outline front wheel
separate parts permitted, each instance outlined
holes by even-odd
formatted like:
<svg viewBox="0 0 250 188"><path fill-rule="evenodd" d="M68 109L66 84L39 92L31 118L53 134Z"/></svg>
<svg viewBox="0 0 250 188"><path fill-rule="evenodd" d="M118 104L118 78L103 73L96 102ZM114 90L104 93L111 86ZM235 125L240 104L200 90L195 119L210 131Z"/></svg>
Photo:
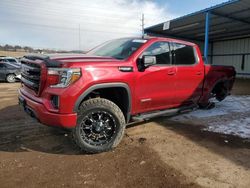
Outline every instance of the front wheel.
<svg viewBox="0 0 250 188"><path fill-rule="evenodd" d="M124 116L122 112L118 106L112 102L106 99L100 98L93 98L95 99L90 99L82 103L79 110L78 115L77 125L72 132L75 143L84 151L88 153L98 153L110 150L115 147L119 144L123 136L125 129L125 120Z"/></svg>
<svg viewBox="0 0 250 188"><path fill-rule="evenodd" d="M9 83L14 83L16 81L15 76L14 74L10 74L6 76L6 81Z"/></svg>

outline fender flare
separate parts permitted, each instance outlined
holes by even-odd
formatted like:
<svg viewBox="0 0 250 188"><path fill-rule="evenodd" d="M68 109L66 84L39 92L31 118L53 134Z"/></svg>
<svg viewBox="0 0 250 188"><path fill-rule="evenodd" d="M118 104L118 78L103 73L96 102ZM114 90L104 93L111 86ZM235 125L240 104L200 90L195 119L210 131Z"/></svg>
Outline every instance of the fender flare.
<svg viewBox="0 0 250 188"><path fill-rule="evenodd" d="M225 83L229 82L228 78L224 77L222 78L221 78L214 83L210 90L211 93L215 87L216 86L221 83Z"/></svg>
<svg viewBox="0 0 250 188"><path fill-rule="evenodd" d="M210 98L208 97L213 90L217 84L226 82L230 81L227 79L229 78L223 77L219 79L215 82L214 83L210 89L209 89L207 93L207 97Z"/></svg>
<svg viewBox="0 0 250 188"><path fill-rule="evenodd" d="M120 82L117 82L113 83L108 83L96 84L91 86L80 95L76 101L74 107L74 112L76 112L76 114L81 103L87 95L91 93L93 91L97 89L101 89L110 88L119 87L123 88L127 91L128 101L128 105L127 118L126 116L127 121L129 121L131 112L132 101L131 100L131 91L129 86L125 83Z"/></svg>
<svg viewBox="0 0 250 188"><path fill-rule="evenodd" d="M210 96L209 98L210 94L213 90L217 84L222 83L228 80L226 77L221 77L220 79L216 80L210 88L209 87L207 92L203 94L198 103L200 103L200 104L207 100L211 99L210 98Z"/></svg>

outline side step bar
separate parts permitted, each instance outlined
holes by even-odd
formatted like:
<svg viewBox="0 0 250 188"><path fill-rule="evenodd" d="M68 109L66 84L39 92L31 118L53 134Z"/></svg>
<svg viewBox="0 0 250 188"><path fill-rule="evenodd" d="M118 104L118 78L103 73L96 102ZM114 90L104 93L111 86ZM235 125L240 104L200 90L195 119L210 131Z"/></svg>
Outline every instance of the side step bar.
<svg viewBox="0 0 250 188"><path fill-rule="evenodd" d="M190 106L184 107L179 108L169 109L159 111L155 111L150 113L146 113L135 116L132 117L132 120L135 121L141 121L146 120L157 117L162 116L171 116L183 113L186 113L194 110L198 108L198 105L194 105Z"/></svg>

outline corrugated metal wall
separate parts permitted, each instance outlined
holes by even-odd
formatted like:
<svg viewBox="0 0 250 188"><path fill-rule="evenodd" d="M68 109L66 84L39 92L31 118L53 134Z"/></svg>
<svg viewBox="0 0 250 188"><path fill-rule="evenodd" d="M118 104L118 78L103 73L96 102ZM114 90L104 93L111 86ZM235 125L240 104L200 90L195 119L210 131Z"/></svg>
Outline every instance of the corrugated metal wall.
<svg viewBox="0 0 250 188"><path fill-rule="evenodd" d="M210 43L209 46L209 53L208 62L209 64L218 65L223 65L234 66L237 72L237 77L245 77L249 78L250 76L250 38L249 38L244 39L230 40L226 41ZM196 43L200 48L202 54L203 56L204 48L204 42L200 41L194 41L188 40L188 41ZM159 35L155 34L151 36L161 36L163 35Z"/></svg>
<svg viewBox="0 0 250 188"><path fill-rule="evenodd" d="M250 75L250 38L246 38L248 39L230 40L231 41L215 42L213 45L213 49L212 60L212 64L217 65L230 65L235 67L238 74L238 76L245 77L245 76L249 77Z"/></svg>

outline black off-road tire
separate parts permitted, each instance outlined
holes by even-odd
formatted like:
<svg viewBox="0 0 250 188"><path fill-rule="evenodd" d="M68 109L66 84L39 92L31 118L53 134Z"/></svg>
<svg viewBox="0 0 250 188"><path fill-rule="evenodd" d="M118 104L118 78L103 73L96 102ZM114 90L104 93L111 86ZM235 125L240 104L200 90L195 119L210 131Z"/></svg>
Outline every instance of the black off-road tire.
<svg viewBox="0 0 250 188"><path fill-rule="evenodd" d="M216 94L216 99L220 102L224 100L228 95L229 94L229 90L226 86L222 86L222 87Z"/></svg>
<svg viewBox="0 0 250 188"><path fill-rule="evenodd" d="M220 82L222 83L217 84L213 90L212 92L215 96L216 99L220 102L224 100L230 93L229 88L229 82Z"/></svg>
<svg viewBox="0 0 250 188"><path fill-rule="evenodd" d="M124 116L120 108L114 103L113 102L103 98L94 98L83 102L79 108L78 112L77 125L72 131L72 135L73 139L77 146L79 146L81 150L87 153L98 153L107 151L111 150L117 146L120 142L121 141L124 134L126 121ZM102 145L95 145L91 144L84 139L88 139L82 135L81 136L82 128L81 128L84 118L88 117L91 113L101 112L108 113L113 118L113 122L115 122L116 126L114 135L110 138L109 142Z"/></svg>
<svg viewBox="0 0 250 188"><path fill-rule="evenodd" d="M15 76L15 74L8 74L6 77L6 81L9 83L14 83L16 81Z"/></svg>

